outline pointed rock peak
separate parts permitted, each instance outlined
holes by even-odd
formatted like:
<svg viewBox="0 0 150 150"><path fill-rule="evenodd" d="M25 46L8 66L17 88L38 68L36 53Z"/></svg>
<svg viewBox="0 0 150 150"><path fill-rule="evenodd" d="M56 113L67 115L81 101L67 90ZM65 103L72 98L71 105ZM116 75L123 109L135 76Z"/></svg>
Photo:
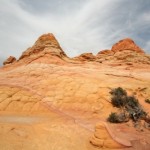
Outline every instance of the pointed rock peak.
<svg viewBox="0 0 150 150"><path fill-rule="evenodd" d="M44 34L38 38L39 39L35 42L34 46L42 46L42 45L46 47L47 46L51 46L56 48L60 48L60 46L54 35L51 33L47 33L49 34Z"/></svg>
<svg viewBox="0 0 150 150"><path fill-rule="evenodd" d="M48 54L55 56L53 55L55 55L59 57L61 57L66 56L66 55L60 46L58 42L52 33L47 33L49 34L45 34L39 37L37 41L35 43L31 48L29 48L24 52L23 53L20 58L21 59L31 56L35 55L34 56L40 53L41 55Z"/></svg>
<svg viewBox="0 0 150 150"><path fill-rule="evenodd" d="M111 50L114 52L116 52L126 50L134 51L140 53L144 53L144 52L141 48L137 46L133 40L129 38L124 38L126 39L121 40L117 43L113 45Z"/></svg>

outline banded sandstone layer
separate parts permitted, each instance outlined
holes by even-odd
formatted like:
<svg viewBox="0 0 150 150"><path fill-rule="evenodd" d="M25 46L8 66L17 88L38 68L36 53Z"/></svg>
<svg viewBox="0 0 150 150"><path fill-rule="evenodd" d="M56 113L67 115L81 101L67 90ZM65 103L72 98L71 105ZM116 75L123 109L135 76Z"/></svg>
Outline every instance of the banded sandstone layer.
<svg viewBox="0 0 150 150"><path fill-rule="evenodd" d="M4 66L0 70L0 146L2 150L8 150L12 149L19 150L49 150L82 150L111 149L137 149L136 147L143 149L150 149L149 145L150 131L146 128L139 127L135 128L131 122L120 124L109 124L106 120L109 114L114 111L118 111L118 109L113 107L110 102L110 90L117 87L122 87L127 90L128 94L136 96L146 112L150 112L150 105L144 102L145 98L150 98L150 56L144 53L144 51L135 44L134 41L128 38L120 41L116 44L113 45L111 50L104 50L99 52L96 56L91 53L86 53L74 58L69 58L62 49L53 34L45 34L38 39L33 46L29 48L22 54L18 60L12 56L7 59L4 63Z"/></svg>

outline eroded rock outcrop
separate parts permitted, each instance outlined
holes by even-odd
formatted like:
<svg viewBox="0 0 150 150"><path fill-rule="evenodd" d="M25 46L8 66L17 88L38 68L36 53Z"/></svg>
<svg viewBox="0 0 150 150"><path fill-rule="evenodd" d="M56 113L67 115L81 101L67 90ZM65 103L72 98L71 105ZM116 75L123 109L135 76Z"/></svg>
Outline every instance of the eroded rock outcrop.
<svg viewBox="0 0 150 150"><path fill-rule="evenodd" d="M115 53L113 51L109 50L100 50L102 51L98 52L97 57L102 54L107 55L113 55Z"/></svg>
<svg viewBox="0 0 150 150"><path fill-rule="evenodd" d="M30 56L37 55L37 54L42 52L44 54L49 54L60 57L60 58L66 56L66 55L60 46L58 42L52 33L48 33L50 34L45 34L39 37L37 41L35 43L31 48L29 48L24 52L23 53L20 58L21 59L25 58Z"/></svg>
<svg viewBox="0 0 150 150"><path fill-rule="evenodd" d="M113 45L111 50L103 50L99 52L96 56L96 60L97 62L101 62L113 65L115 64L122 65L130 64L130 65L142 63L140 64L150 64L150 56L146 55L142 49L136 45L132 39L128 38L126 38Z"/></svg>
<svg viewBox="0 0 150 150"><path fill-rule="evenodd" d="M95 132L91 139L90 138L90 142L94 145L98 147L103 148L115 149L122 148L126 147L126 146L117 142L112 138L105 125L106 124L100 123L98 124L97 124L95 128Z"/></svg>
<svg viewBox="0 0 150 150"><path fill-rule="evenodd" d="M60 46L58 42L52 33L47 33L49 34L45 34L41 36L40 36L33 46L28 48L26 51L24 51L20 57L18 62L22 65L23 64L28 64L32 62L36 62L51 63L57 64L60 63L65 63L63 62L69 58L67 56Z"/></svg>
<svg viewBox="0 0 150 150"><path fill-rule="evenodd" d="M133 40L129 38L128 38L121 40L117 43L113 45L111 50L114 52L122 51L126 50L135 51L138 53L144 53L144 52L141 48L137 46Z"/></svg>
<svg viewBox="0 0 150 150"><path fill-rule="evenodd" d="M97 58L91 53L84 53L80 55L79 56L74 58L75 60L82 61L93 61Z"/></svg>
<svg viewBox="0 0 150 150"><path fill-rule="evenodd" d="M17 59L13 56L11 56L3 62L3 65L10 64L14 63L16 60Z"/></svg>
<svg viewBox="0 0 150 150"><path fill-rule="evenodd" d="M110 90L119 86L124 88L130 93L135 95L143 106L146 112L149 112L149 105L144 102L144 98L150 98L150 65L146 62L150 62L149 56L135 49L137 47L131 42L125 42L131 45L130 47L120 44L113 50L102 51L95 56L91 53L86 53L72 59L67 57L55 38L52 34L45 34L38 39L33 46L24 52L18 61L9 65L6 65L0 68L0 115L0 147L9 149L48 150L46 149L75 150L93 150L98 149L93 146L94 145L101 148L123 148L124 146L117 142L115 138L108 133L105 126L99 124L94 126L101 121L106 122L106 119L111 112L118 111L110 104ZM129 132L129 126L125 125L124 129L120 124L119 133L117 127L113 129L116 136L118 136L123 140L127 136L129 141L134 139L131 136L131 132L135 140L143 140L142 142L148 144L150 136L149 131L145 129L144 132L135 132L134 128ZM130 68L127 63L135 64ZM89 138L93 135L93 136L89 142ZM128 48L132 48L132 50L128 50Z"/></svg>

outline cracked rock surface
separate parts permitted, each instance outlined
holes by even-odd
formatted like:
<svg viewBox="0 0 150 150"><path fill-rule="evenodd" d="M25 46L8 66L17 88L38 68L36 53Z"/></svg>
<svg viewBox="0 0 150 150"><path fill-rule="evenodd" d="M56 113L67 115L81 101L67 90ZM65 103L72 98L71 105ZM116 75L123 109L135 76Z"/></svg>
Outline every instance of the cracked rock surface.
<svg viewBox="0 0 150 150"><path fill-rule="evenodd" d="M143 50L136 46L134 42L129 39L125 39L125 42L121 41L118 45L118 52L117 49L117 44L110 50L99 53L94 57L92 53L82 54L81 56L73 58L69 58L63 51L53 34L45 34L40 37L31 48L27 49L18 60L11 64L7 64L0 69L0 146L2 150L8 150L12 149L19 150L49 150L47 149L56 150L96 150L97 148L102 149L134 149L134 145L132 141L136 141L142 147L149 147L150 130L146 129L142 132L134 131L136 130L130 123L114 125L109 124L106 120L110 112L119 111L110 104L110 90L117 87L123 87L131 95L135 95L144 108L146 112L150 112L150 105L144 102L145 98L150 98L150 58Z"/></svg>

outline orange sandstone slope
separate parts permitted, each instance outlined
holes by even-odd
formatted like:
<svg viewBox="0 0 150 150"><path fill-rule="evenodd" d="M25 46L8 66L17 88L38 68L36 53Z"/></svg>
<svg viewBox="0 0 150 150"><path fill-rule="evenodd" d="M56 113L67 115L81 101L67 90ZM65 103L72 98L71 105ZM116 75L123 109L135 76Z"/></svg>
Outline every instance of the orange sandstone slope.
<svg viewBox="0 0 150 150"><path fill-rule="evenodd" d="M141 148L150 148L149 145L150 131L147 129L142 129L142 132L133 127L131 123L119 124L115 125L109 124L106 120L109 114L113 111L119 111L111 105L109 91L114 88L119 87L123 87L131 95L135 95L139 100L146 112L150 112L150 105L144 102L145 98L150 98L150 57L130 39L125 39L114 45L111 50L100 51L95 57L92 53L86 53L74 58L69 58L62 49L53 34L45 34L40 37L31 48L29 48L22 54L18 60L12 56L5 61L3 66L0 70L0 146L2 150L14 148L12 149L45 150L51 149L58 150L94 150L98 148L103 149L136 149L136 145Z"/></svg>

